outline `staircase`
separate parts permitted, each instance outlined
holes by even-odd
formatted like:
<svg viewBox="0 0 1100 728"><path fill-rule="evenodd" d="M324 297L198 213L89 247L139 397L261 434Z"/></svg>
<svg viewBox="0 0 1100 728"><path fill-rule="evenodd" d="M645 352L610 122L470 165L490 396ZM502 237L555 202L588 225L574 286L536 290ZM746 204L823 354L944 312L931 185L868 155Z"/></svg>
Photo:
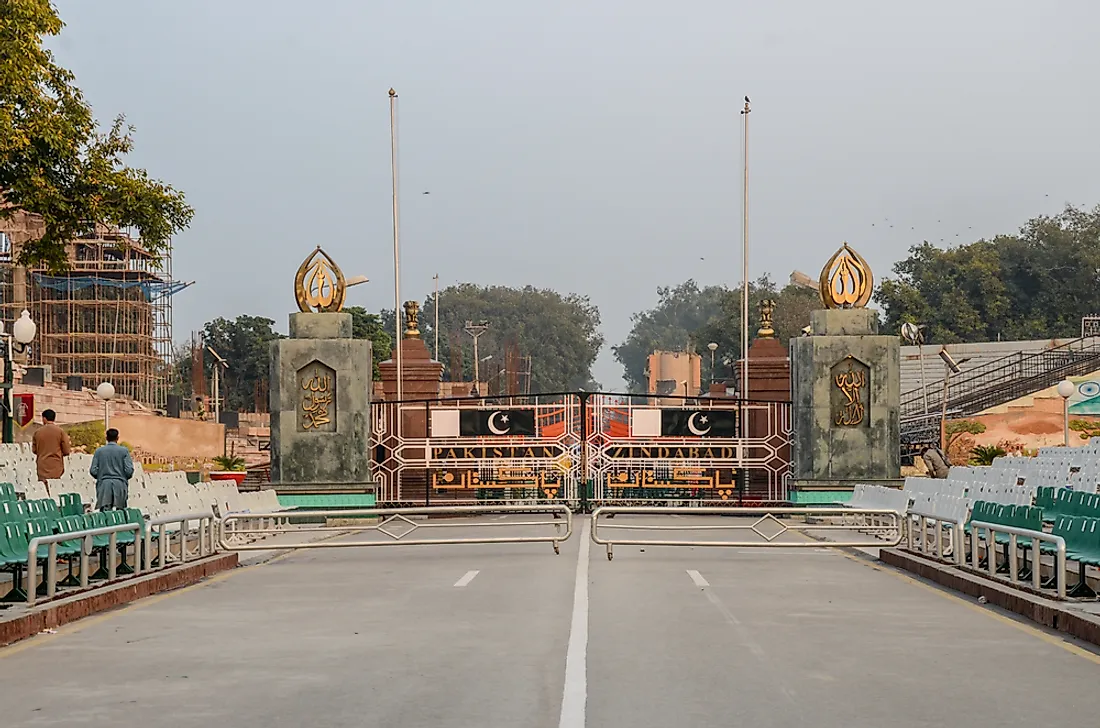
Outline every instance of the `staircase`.
<svg viewBox="0 0 1100 728"><path fill-rule="evenodd" d="M1083 375L1100 369L1100 337L1087 337L1073 340L1059 346L1032 353L1017 353L962 372L950 378L947 407L949 417L965 417L1049 388L1068 377ZM931 431L930 422L936 420L936 439L938 439L938 416L943 408L943 389L928 392L928 415L925 414L924 393L919 389L904 393L901 402L901 442L914 442L922 439L926 431Z"/></svg>

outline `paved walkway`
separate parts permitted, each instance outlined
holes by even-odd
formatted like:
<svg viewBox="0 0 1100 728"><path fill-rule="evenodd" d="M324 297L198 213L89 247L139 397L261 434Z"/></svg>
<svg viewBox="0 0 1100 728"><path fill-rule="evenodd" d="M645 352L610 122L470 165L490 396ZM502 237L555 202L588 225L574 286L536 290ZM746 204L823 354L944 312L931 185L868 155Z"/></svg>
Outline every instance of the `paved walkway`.
<svg viewBox="0 0 1100 728"><path fill-rule="evenodd" d="M1100 657L1083 647L844 552L826 549L778 550L616 547L614 562L587 540L587 522L578 518L575 535L556 557L548 544L409 547L299 551L69 626L0 651L4 726L157 725L246 728L376 726L467 728L789 727L858 728L987 725L1052 727L1094 725L1100 718Z"/></svg>

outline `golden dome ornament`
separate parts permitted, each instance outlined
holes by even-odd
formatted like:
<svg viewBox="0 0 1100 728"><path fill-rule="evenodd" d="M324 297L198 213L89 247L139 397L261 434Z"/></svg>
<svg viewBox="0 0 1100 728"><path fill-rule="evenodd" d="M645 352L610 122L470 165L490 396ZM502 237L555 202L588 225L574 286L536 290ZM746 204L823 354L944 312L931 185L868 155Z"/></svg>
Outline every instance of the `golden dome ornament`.
<svg viewBox="0 0 1100 728"><path fill-rule="evenodd" d="M340 267L319 247L300 265L295 278L295 297L300 310L305 313L330 313L342 311L346 295L346 282Z"/></svg>
<svg viewBox="0 0 1100 728"><path fill-rule="evenodd" d="M845 241L841 248L828 260L821 272L819 280L819 292L824 306L829 309L848 308L864 308L870 300L873 290L873 275L868 262Z"/></svg>

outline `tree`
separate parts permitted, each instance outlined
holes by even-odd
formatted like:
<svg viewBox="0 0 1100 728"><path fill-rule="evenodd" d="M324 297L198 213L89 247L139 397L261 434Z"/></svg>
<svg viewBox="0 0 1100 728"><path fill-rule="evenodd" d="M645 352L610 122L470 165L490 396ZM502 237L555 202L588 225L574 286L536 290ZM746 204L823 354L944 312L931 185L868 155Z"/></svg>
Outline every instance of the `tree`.
<svg viewBox="0 0 1100 728"><path fill-rule="evenodd" d="M252 411L258 383L269 379L270 363L270 342L284 337L273 330L274 320L262 317L241 315L231 321L220 317L206 324L203 330L205 344L215 350L229 364L222 379L221 392L226 410ZM203 360L208 379L213 365L211 356L204 356Z"/></svg>
<svg viewBox="0 0 1100 728"><path fill-rule="evenodd" d="M910 249L908 257L894 266L894 277L883 280L875 296L884 309L886 331L897 332L904 321L925 324L929 343L948 343L1078 336L1082 317L1100 310L1100 206L1089 212L1069 206L1059 215L1034 217L1015 235L1003 235L944 250L925 242Z"/></svg>
<svg viewBox="0 0 1100 728"><path fill-rule="evenodd" d="M358 306L346 307L345 312L352 315L353 338L370 340L372 344L372 376L374 380L380 379L378 364L390 358L393 338L389 331L383 328L383 322L380 315L369 313L365 308Z"/></svg>
<svg viewBox="0 0 1100 728"><path fill-rule="evenodd" d="M65 244L87 230L91 222L139 230L145 248L156 254L166 250L172 235L187 227L194 213L180 192L164 183L151 178L145 170L125 166L122 159L133 148L132 130L119 115L105 132L100 131L72 73L54 63L53 54L43 46L43 38L60 34L63 24L49 0L0 0L0 197L0 216L11 217L17 210L41 216L46 230L41 238L21 244L21 263L44 265L57 272L67 267Z"/></svg>
<svg viewBox="0 0 1100 728"><path fill-rule="evenodd" d="M569 391L592 385L591 368L604 340L598 329L600 322L599 310L586 297L531 287L480 286L468 283L442 289L439 294L440 360L446 364L450 362L452 333L463 331L466 320L490 322L490 328L478 341L479 357L493 357L479 368L482 380L487 381L492 372L505 371L508 344L512 343L522 356L531 356L531 392ZM447 376L453 380L472 381L473 371L472 344L468 334L460 333L457 339L462 345L462 373L447 371ZM430 349L434 346L434 292L426 297L419 316L420 330ZM382 318L385 326L387 317L384 311Z"/></svg>
<svg viewBox="0 0 1100 728"><path fill-rule="evenodd" d="M655 350L694 350L702 355L704 381L732 376L732 367L724 362L733 362L741 358L741 287L732 289L722 286L699 287L692 279L673 287L662 287L657 290L658 301L655 307L634 315L632 329L623 343L611 349L624 370L624 377L631 391L644 392L648 384L646 371L649 357ZM809 311L822 307L817 291L789 285L778 291L767 275L750 284L750 338L755 337L759 320L756 304L765 297L776 301L773 323L776 338L785 345L809 323ZM715 354L715 371L710 373L710 359L707 345L712 342L719 344Z"/></svg>

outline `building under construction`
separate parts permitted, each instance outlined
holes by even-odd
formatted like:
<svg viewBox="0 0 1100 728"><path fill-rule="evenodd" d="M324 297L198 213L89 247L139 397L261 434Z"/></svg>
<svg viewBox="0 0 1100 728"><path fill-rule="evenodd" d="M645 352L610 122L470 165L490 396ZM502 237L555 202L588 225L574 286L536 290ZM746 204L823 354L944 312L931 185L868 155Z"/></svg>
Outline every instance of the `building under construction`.
<svg viewBox="0 0 1100 728"><path fill-rule="evenodd" d="M100 382L112 382L118 395L128 396L155 408L164 408L172 378L172 296L189 284L173 281L170 252L158 258L143 248L139 240L122 231L99 224L66 246L69 270L55 275L44 269L16 266L22 244L42 235L42 222L34 216L19 212L11 219L0 219L0 306L6 327L26 309L37 326L37 337L30 347L28 366L42 365L53 379L75 385L77 376L85 387L95 388Z"/></svg>

